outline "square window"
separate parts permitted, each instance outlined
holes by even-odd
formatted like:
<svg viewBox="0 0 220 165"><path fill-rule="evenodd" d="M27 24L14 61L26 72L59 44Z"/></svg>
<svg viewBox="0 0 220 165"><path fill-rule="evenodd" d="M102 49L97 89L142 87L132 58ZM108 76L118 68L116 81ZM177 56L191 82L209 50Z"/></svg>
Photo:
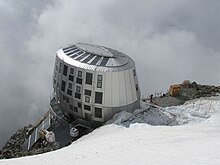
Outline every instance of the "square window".
<svg viewBox="0 0 220 165"><path fill-rule="evenodd" d="M82 105L79 101L78 104L78 108L80 108L81 110L82 106Z"/></svg>
<svg viewBox="0 0 220 165"><path fill-rule="evenodd" d="M82 77L82 71L78 71L78 76L76 77Z"/></svg>
<svg viewBox="0 0 220 165"><path fill-rule="evenodd" d="M85 83L89 85L92 85L92 77L93 77L92 73L86 73L86 82Z"/></svg>
<svg viewBox="0 0 220 165"><path fill-rule="evenodd" d="M102 75L98 75L97 78L98 81L102 81Z"/></svg>
<svg viewBox="0 0 220 165"><path fill-rule="evenodd" d="M65 92L66 84L66 82L62 80L61 89L64 93Z"/></svg>
<svg viewBox="0 0 220 165"><path fill-rule="evenodd" d="M97 82L97 88L102 88L102 82Z"/></svg>
<svg viewBox="0 0 220 165"><path fill-rule="evenodd" d="M68 89L67 90L67 94L71 96L72 96L72 90Z"/></svg>
<svg viewBox="0 0 220 165"><path fill-rule="evenodd" d="M102 118L102 109L100 108L95 107L95 117L100 118Z"/></svg>
<svg viewBox="0 0 220 165"><path fill-rule="evenodd" d="M101 92L95 92L95 103L102 104L102 97L103 93Z"/></svg>
<svg viewBox="0 0 220 165"><path fill-rule="evenodd" d="M81 84L82 84L82 79L81 78L77 78L76 83Z"/></svg>
<svg viewBox="0 0 220 165"><path fill-rule="evenodd" d="M89 103L90 101L90 97L89 96L85 96L85 102Z"/></svg>
<svg viewBox="0 0 220 165"><path fill-rule="evenodd" d="M73 106L70 104L69 106L70 110L73 110Z"/></svg>
<svg viewBox="0 0 220 165"><path fill-rule="evenodd" d="M74 69L72 68L70 68L70 74L74 74Z"/></svg>
<svg viewBox="0 0 220 165"><path fill-rule="evenodd" d="M80 93L76 93L75 91L75 98L80 99L81 99L81 94Z"/></svg>
<svg viewBox="0 0 220 165"><path fill-rule="evenodd" d="M74 106L74 112L78 113L76 112L78 112L78 108Z"/></svg>
<svg viewBox="0 0 220 165"><path fill-rule="evenodd" d="M74 78L74 76L70 75L69 76L69 80L73 82Z"/></svg>
<svg viewBox="0 0 220 165"><path fill-rule="evenodd" d="M84 94L88 96L91 96L91 90L89 90L85 89L85 93Z"/></svg>
<svg viewBox="0 0 220 165"><path fill-rule="evenodd" d="M80 93L81 89L81 87L80 86L76 86L76 92Z"/></svg>
<svg viewBox="0 0 220 165"><path fill-rule="evenodd" d="M84 109L90 111L91 109L91 107L87 105L84 105Z"/></svg>

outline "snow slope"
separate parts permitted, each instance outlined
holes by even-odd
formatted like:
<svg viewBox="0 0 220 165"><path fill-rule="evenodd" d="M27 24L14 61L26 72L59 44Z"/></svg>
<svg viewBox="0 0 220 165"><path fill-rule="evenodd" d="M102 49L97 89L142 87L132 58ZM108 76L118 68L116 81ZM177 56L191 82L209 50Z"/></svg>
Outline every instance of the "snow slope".
<svg viewBox="0 0 220 165"><path fill-rule="evenodd" d="M44 154L8 160L1 160L0 165L13 165L11 164L21 165L32 164L30 165L41 164L54 164L52 165L61 164L69 165L67 164L91 164L106 164L110 165L114 164L118 165L127 164L143 165L144 164L199 164L220 165L220 99L212 98L212 103L210 109L210 100L204 98L202 104L199 99L181 106L167 108L163 110L175 113L179 121L188 121L186 122L181 122L185 125L173 126L150 126L146 124L131 124L129 128L128 128L113 124L104 126L87 135L65 148L52 152ZM204 110L208 114L203 114ZM199 113L192 114L194 111Z"/></svg>

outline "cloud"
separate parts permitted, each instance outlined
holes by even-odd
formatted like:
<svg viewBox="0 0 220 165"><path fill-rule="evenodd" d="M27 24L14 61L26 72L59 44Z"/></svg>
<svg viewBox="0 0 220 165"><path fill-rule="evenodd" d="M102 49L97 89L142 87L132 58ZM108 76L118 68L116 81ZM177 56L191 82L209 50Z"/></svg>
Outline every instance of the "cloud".
<svg viewBox="0 0 220 165"><path fill-rule="evenodd" d="M1 92L0 97L0 128L1 138L5 140L14 130L23 125L34 121L41 116L47 110L48 106L50 93L52 92L52 74L56 50L62 46L78 42L85 42L108 46L126 53L135 60L139 79L143 95L147 95L156 91L166 91L169 85L173 83L179 83L185 79L189 79L201 83L218 84L220 75L219 72L220 68L219 63L220 59L219 52L220 33L218 29L220 28L220 18L216 17L220 14L218 8L220 1L214 0L208 2L200 0L191 1L173 0L139 0L135 1L129 0L110 0L106 1L98 0L89 1L81 0L71 0L63 1L59 0L49 1L37 1L37 0L17 2L13 1L0 1L0 50L1 54L0 58L1 80L0 88Z"/></svg>

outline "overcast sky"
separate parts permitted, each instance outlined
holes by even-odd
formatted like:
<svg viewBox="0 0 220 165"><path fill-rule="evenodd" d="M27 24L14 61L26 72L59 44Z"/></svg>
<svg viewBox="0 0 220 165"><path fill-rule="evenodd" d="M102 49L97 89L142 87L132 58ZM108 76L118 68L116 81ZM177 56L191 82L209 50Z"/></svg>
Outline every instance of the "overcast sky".
<svg viewBox="0 0 220 165"><path fill-rule="evenodd" d="M5 141L14 131L28 123L33 123L42 116L48 110L49 98L52 91L52 74L56 50L71 43L83 42L97 44L107 46L126 53L134 59L136 63L137 71L142 93L145 96L153 92L166 91L171 83L180 83L186 79L204 84L209 84L220 85L220 45L220 1L218 0L147 0L80 0L22 0L18 1L14 0L0 0L0 69L1 73L0 80L0 147Z"/></svg>

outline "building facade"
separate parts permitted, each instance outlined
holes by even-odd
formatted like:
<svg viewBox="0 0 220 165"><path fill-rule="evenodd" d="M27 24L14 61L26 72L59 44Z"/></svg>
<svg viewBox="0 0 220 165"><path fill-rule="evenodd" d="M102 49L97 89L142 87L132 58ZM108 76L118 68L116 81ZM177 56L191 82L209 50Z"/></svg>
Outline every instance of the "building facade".
<svg viewBox="0 0 220 165"><path fill-rule="evenodd" d="M125 110L131 112L140 107L140 91L134 61L128 56L122 53L107 47L82 43L78 43L58 50L56 56L53 78L53 84L55 99L66 117L75 119L80 118L97 124L101 124L109 120L117 112Z"/></svg>

